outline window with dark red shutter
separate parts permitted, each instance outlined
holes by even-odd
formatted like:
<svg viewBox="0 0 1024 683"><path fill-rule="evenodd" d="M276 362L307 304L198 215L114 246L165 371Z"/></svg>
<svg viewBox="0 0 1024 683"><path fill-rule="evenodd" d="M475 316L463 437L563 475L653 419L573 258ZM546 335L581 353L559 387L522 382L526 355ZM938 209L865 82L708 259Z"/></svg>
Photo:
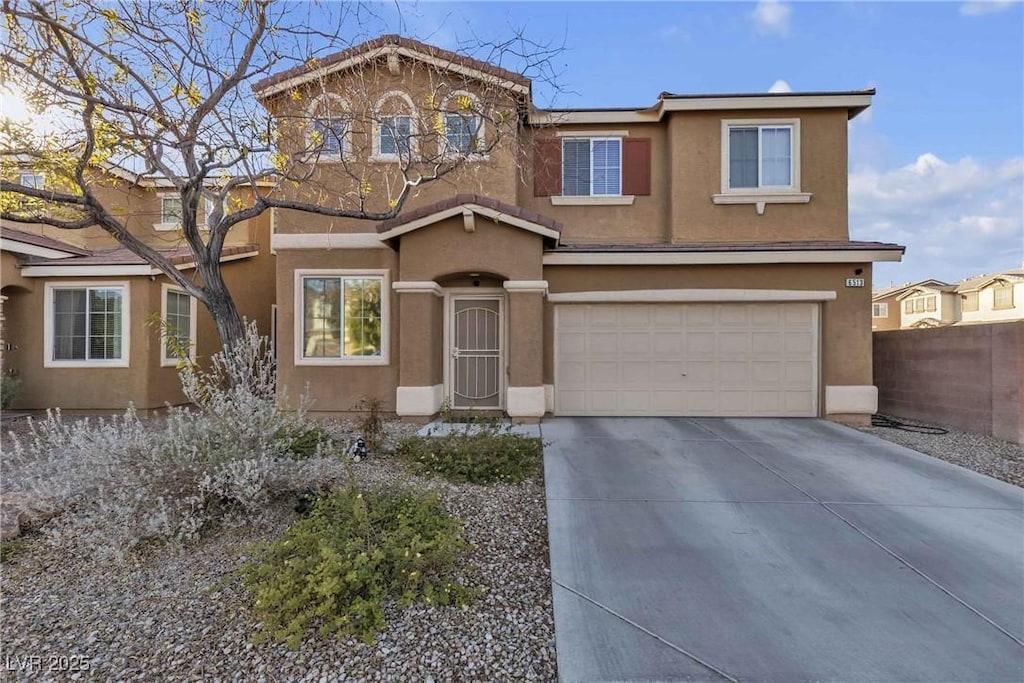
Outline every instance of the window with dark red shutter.
<svg viewBox="0 0 1024 683"><path fill-rule="evenodd" d="M634 138L630 137L622 139L622 195L651 195L651 138Z"/></svg>
<svg viewBox="0 0 1024 683"><path fill-rule="evenodd" d="M561 140L556 138L544 138L536 140L534 152L534 196L555 196L560 195L562 190L561 185Z"/></svg>

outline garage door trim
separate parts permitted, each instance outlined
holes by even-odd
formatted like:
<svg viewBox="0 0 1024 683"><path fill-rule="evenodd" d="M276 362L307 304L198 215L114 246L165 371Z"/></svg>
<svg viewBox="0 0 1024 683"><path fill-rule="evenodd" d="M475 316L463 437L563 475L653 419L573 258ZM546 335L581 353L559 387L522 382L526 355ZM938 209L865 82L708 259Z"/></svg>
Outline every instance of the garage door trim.
<svg viewBox="0 0 1024 683"><path fill-rule="evenodd" d="M837 297L837 291L740 289L660 289L650 290L584 291L580 292L550 293L547 299L553 303L705 303L743 303L766 302L776 303L834 301Z"/></svg>

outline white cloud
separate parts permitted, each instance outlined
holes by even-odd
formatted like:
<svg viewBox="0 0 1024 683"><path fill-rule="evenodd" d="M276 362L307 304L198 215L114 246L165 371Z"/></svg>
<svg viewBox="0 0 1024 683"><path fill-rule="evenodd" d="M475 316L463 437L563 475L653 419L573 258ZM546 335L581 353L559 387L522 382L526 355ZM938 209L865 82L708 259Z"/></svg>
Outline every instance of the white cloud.
<svg viewBox="0 0 1024 683"><path fill-rule="evenodd" d="M1014 4L1019 4L1021 0L972 0L961 4L959 10L960 14L967 16L975 16L1005 11L1011 8Z"/></svg>
<svg viewBox="0 0 1024 683"><path fill-rule="evenodd" d="M754 9L751 16L758 31L763 34L773 34L784 36L789 35L791 8L788 4L774 0L760 0Z"/></svg>
<svg viewBox="0 0 1024 683"><path fill-rule="evenodd" d="M678 25L667 25L661 29L659 33L662 38L668 40L680 40L684 41L689 40L689 36L688 32Z"/></svg>
<svg viewBox="0 0 1024 683"><path fill-rule="evenodd" d="M897 242L908 246L903 262L898 264L878 264L875 269L874 286L932 277L952 281L975 274L1020 266L1024 251L1024 158L1018 157L995 163L982 163L968 157L948 162L931 153L923 153L913 163L887 170L866 166L851 171L849 185L851 238Z"/></svg>
<svg viewBox="0 0 1024 683"><path fill-rule="evenodd" d="M768 93L789 93L793 91L790 85L787 81L782 79L777 79L772 85L769 89Z"/></svg>

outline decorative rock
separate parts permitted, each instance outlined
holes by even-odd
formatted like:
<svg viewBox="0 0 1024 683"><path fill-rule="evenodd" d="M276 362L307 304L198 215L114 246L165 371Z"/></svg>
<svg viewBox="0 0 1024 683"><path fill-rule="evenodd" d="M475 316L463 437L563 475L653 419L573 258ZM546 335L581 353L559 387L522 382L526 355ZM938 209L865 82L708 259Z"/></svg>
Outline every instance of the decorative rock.
<svg viewBox="0 0 1024 683"><path fill-rule="evenodd" d="M0 540L10 540L18 536L23 530L36 527L46 522L57 514L57 507L51 498L30 492L20 491L13 491L0 494Z"/></svg>

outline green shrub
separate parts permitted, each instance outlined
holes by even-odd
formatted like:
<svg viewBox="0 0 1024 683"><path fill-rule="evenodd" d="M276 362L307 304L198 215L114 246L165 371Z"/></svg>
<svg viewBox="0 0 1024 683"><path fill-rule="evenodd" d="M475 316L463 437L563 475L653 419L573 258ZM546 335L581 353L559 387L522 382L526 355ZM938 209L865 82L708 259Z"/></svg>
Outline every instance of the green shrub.
<svg viewBox="0 0 1024 683"><path fill-rule="evenodd" d="M291 456L297 458L308 458L317 457L323 454L324 450L334 444L334 439L322 426L306 422L293 425L289 425L278 430L275 434L275 438L285 444L285 451Z"/></svg>
<svg viewBox="0 0 1024 683"><path fill-rule="evenodd" d="M257 642L272 638L295 648L310 629L317 628L322 636L356 635L368 643L385 627L384 606L393 600L401 608L416 600L447 605L464 605L473 597L473 591L457 582L453 574L460 557L469 547L463 538L459 522L445 512L436 494L425 494L402 488L375 489L362 493L352 481L344 489L321 496L313 504L310 514L295 521L277 541L261 546L256 559L239 570L263 625L256 637Z"/></svg>
<svg viewBox="0 0 1024 683"><path fill-rule="evenodd" d="M0 409L8 409L13 401L15 395L20 384L20 380L15 377L4 375L0 377Z"/></svg>
<svg viewBox="0 0 1024 683"><path fill-rule="evenodd" d="M437 473L456 483L468 482L476 484L517 483L537 472L541 462L542 444L540 439L485 428L475 433L456 430L444 436L409 436L399 444L396 453L400 458L411 464L415 471Z"/></svg>

